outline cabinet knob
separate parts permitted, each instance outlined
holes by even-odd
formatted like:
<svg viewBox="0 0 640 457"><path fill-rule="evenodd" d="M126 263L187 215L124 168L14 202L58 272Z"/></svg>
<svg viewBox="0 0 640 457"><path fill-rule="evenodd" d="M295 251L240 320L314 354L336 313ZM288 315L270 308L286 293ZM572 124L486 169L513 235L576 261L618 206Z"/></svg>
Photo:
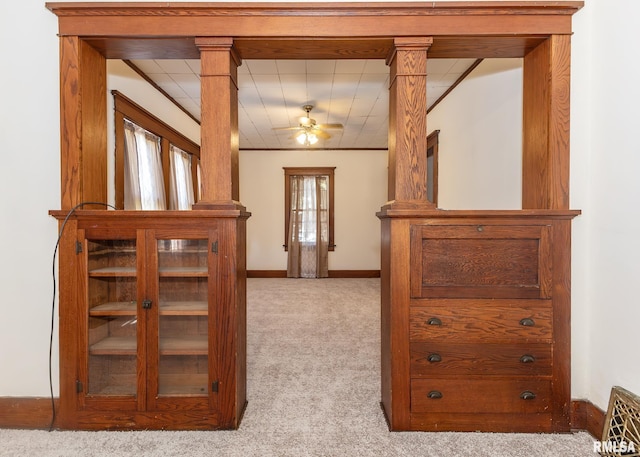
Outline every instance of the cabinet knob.
<svg viewBox="0 0 640 457"><path fill-rule="evenodd" d="M151 309L152 305L152 301L148 299L146 299L142 301L142 308L145 309Z"/></svg>
<svg viewBox="0 0 640 457"><path fill-rule="evenodd" d="M441 362L442 358L440 355L441 354L433 353L427 357L427 360L432 363Z"/></svg>
<svg viewBox="0 0 640 457"><path fill-rule="evenodd" d="M427 324L430 325L437 326L441 326L442 324L441 320L438 318L433 317L429 319L428 318Z"/></svg>
<svg viewBox="0 0 640 457"><path fill-rule="evenodd" d="M431 399L439 399L443 398L443 394L439 391L435 390L431 391L430 391L427 396Z"/></svg>
<svg viewBox="0 0 640 457"><path fill-rule="evenodd" d="M534 400L536 397L535 393L534 393L530 391L525 391L520 394L520 398L524 400Z"/></svg>
<svg viewBox="0 0 640 457"><path fill-rule="evenodd" d="M529 318L524 318L519 321L519 324L523 326L530 327L535 326L535 322L533 319Z"/></svg>
<svg viewBox="0 0 640 457"><path fill-rule="evenodd" d="M534 356L528 354L524 354L520 359L520 362L525 363L532 363L536 360Z"/></svg>

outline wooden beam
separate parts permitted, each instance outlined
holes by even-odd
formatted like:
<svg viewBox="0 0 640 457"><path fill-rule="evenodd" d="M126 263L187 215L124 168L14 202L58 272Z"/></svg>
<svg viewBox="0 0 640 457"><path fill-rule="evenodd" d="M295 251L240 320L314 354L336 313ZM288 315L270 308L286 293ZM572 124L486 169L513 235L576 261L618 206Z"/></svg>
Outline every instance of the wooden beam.
<svg viewBox="0 0 640 457"><path fill-rule="evenodd" d="M62 37L60 41L61 154L61 209L70 209L79 203L85 201L106 202L107 190L107 152L106 61L104 57L89 45L77 37Z"/></svg>
<svg viewBox="0 0 640 457"><path fill-rule="evenodd" d="M570 166L569 145L570 78L570 35L553 35L525 57L523 73L523 166L522 205L523 209L569 209L569 170Z"/></svg>

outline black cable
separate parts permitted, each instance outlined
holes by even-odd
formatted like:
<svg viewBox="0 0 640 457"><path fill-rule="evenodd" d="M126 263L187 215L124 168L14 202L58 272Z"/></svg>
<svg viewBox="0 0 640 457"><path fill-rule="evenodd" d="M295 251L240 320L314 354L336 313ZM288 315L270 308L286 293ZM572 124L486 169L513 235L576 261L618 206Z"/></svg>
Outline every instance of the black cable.
<svg viewBox="0 0 640 457"><path fill-rule="evenodd" d="M51 323L49 349L49 377L50 393L52 412L52 419L48 430L52 432L56 417L55 403L53 390L52 371L52 356L55 314L56 286L56 259L57 253L64 229L67 222L71 216L78 208L82 208L86 205L99 205L111 208L117 211L117 208L110 204L102 202L82 202L73 207L66 216L61 225L56 243L54 248L52 269L53 273L53 295L52 302Z"/></svg>

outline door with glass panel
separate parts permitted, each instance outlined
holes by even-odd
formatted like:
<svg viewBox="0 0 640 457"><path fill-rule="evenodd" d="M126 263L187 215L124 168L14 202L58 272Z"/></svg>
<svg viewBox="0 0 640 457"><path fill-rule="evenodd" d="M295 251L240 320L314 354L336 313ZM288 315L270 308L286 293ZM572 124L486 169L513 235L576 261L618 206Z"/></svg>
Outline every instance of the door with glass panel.
<svg viewBox="0 0 640 457"><path fill-rule="evenodd" d="M83 354L79 378L76 382L76 388L85 406L104 400L116 400L124 408L139 409L139 376L144 376L144 365L140 363L139 351L144 324L141 318L139 305L141 294L139 263L141 253L140 239L136 230L118 233L117 238L110 233L91 230L80 230L80 241L76 249L78 255L85 251L84 263L79 261L80 277L86 280L86 293L79 298L85 304L80 335L81 343L78 348Z"/></svg>
<svg viewBox="0 0 640 457"><path fill-rule="evenodd" d="M211 394L217 392L214 369L215 360L213 356L214 338L211 331L214 323L210 310L212 284L210 280L211 258L216 245L208 231L190 231L186 235L183 231L151 230L147 232L147 244L154 268L148 271L147 282L154 298L147 315L148 371L149 381L148 400L150 409L172 408L179 404L181 408L208 409L215 406L215 397Z"/></svg>

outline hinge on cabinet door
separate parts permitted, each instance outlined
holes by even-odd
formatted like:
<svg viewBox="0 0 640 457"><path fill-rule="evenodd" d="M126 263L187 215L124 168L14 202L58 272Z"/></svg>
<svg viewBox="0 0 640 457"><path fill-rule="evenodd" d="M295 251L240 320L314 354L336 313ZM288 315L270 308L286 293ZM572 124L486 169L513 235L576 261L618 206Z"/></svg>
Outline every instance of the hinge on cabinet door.
<svg viewBox="0 0 640 457"><path fill-rule="evenodd" d="M213 382L212 383L212 392L213 392L217 393L219 389L219 381L215 381Z"/></svg>
<svg viewBox="0 0 640 457"><path fill-rule="evenodd" d="M214 241L212 244L211 249L212 252L216 254L218 254L218 241Z"/></svg>
<svg viewBox="0 0 640 457"><path fill-rule="evenodd" d="M81 381L80 380L76 380L76 393L80 394L81 393L83 392L83 385Z"/></svg>
<svg viewBox="0 0 640 457"><path fill-rule="evenodd" d="M76 240L76 243L75 248L76 254L78 254L82 253L83 249L82 248L82 244L81 242Z"/></svg>

